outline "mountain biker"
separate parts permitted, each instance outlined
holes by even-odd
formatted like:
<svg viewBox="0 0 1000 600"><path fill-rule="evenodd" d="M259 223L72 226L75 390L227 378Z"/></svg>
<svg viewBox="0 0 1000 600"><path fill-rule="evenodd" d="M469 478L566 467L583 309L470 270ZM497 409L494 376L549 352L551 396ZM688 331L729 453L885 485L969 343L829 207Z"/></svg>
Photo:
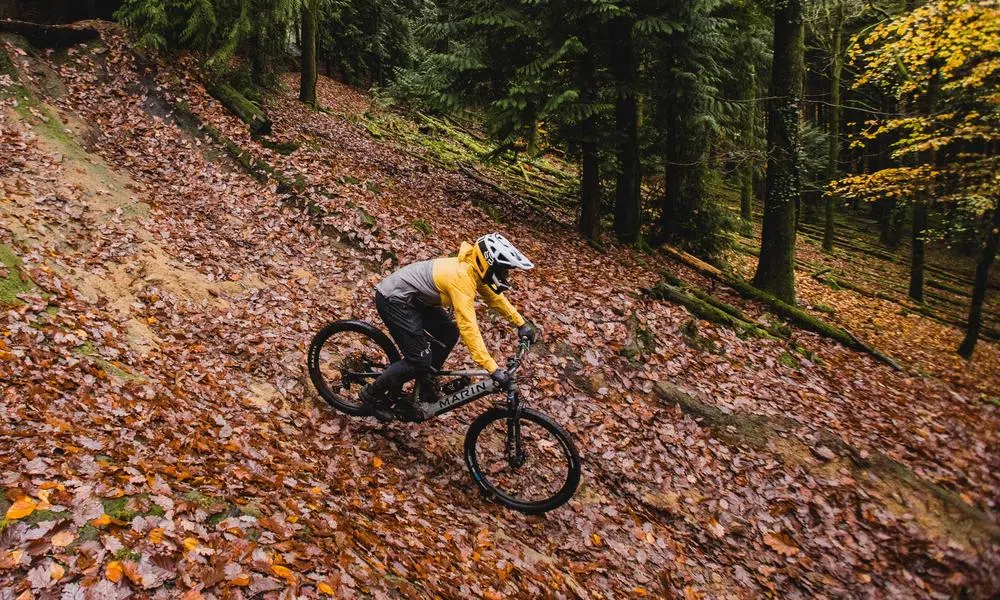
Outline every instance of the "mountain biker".
<svg viewBox="0 0 1000 600"><path fill-rule="evenodd" d="M477 324L474 302L477 293L494 309L518 328L518 335L534 341L538 334L536 327L522 317L502 294L510 287L508 276L511 269L531 270L534 265L504 237L498 233L491 233L478 239L474 245L462 242L457 256L417 262L399 269L376 285L375 299L377 311L401 351L403 358L387 367L374 382L360 390L360 400L374 409L375 416L382 420L392 420L391 401L399 396L403 383L419 377L422 402L434 402L438 391L429 375L441 368L460 336L474 359L499 386L506 387L510 382L510 375L498 365L487 350ZM453 307L455 320L443 308ZM413 406L399 407L412 412ZM432 336L439 344L431 344Z"/></svg>

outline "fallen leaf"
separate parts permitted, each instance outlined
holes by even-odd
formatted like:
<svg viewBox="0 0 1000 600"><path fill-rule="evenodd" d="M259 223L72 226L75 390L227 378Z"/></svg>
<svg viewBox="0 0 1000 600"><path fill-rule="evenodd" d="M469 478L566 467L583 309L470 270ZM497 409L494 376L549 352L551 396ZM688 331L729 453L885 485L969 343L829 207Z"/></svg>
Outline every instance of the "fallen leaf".
<svg viewBox="0 0 1000 600"><path fill-rule="evenodd" d="M101 516L90 521L90 524L95 527L101 527L110 524L111 520L110 516L106 513L101 515Z"/></svg>
<svg viewBox="0 0 1000 600"><path fill-rule="evenodd" d="M785 556L793 556L801 550L795 544L793 540L786 534L781 532L766 533L763 539L766 544L776 552Z"/></svg>
<svg viewBox="0 0 1000 600"><path fill-rule="evenodd" d="M165 531L162 527L158 527L150 530L148 536L150 541L155 544L160 544L163 540Z"/></svg>
<svg viewBox="0 0 1000 600"><path fill-rule="evenodd" d="M377 457L374 457L372 462L373 466L377 469L382 467L383 463L382 459L376 456Z"/></svg>
<svg viewBox="0 0 1000 600"><path fill-rule="evenodd" d="M120 561L115 560L107 564L105 570L105 577L112 582L117 583L121 581L123 574L123 567Z"/></svg>
<svg viewBox="0 0 1000 600"><path fill-rule="evenodd" d="M199 545L199 541L192 537L188 537L183 540L183 545L186 550L190 552L197 548Z"/></svg>
<svg viewBox="0 0 1000 600"><path fill-rule="evenodd" d="M295 574L291 570L286 567L279 565L274 565L270 568L274 574L286 580L290 585L294 585L296 581Z"/></svg>
<svg viewBox="0 0 1000 600"><path fill-rule="evenodd" d="M334 590L331 585L325 582L320 582L317 586L317 590L321 593L325 594L329 596L334 596Z"/></svg>
<svg viewBox="0 0 1000 600"><path fill-rule="evenodd" d="M52 545L58 547L66 547L76 539L76 535L68 529L61 530L53 536L51 540Z"/></svg>
<svg viewBox="0 0 1000 600"><path fill-rule="evenodd" d="M37 507L37 502L29 497L24 497L13 503L8 509L5 516L9 520L17 520L31 515Z"/></svg>
<svg viewBox="0 0 1000 600"><path fill-rule="evenodd" d="M53 562L51 566L51 576L52 580L56 580L60 579L64 576L65 572L65 568L59 563Z"/></svg>

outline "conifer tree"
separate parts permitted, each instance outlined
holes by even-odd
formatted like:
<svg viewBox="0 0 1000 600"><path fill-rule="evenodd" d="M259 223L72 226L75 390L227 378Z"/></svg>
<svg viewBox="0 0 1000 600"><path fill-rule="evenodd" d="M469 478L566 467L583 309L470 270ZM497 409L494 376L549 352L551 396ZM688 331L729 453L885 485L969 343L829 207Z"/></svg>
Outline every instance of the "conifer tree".
<svg viewBox="0 0 1000 600"><path fill-rule="evenodd" d="M761 249L753 284L789 304L795 304L795 282L794 263L796 232L796 203L801 192L801 178L798 148L804 68L803 59L804 43L803 0L779 0L774 7L774 36L772 74L768 105L767 151L768 156Z"/></svg>

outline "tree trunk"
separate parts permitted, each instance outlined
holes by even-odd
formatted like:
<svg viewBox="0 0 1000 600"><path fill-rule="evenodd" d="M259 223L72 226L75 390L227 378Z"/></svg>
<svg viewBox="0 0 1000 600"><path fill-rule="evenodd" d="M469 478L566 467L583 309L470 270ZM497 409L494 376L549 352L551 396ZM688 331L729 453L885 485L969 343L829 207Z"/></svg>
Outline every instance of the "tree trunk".
<svg viewBox="0 0 1000 600"><path fill-rule="evenodd" d="M617 88L616 117L618 139L618 171L617 175L614 220L615 233L620 242L634 243L639 239L641 223L641 180L638 131L638 101L636 95L636 67L631 37L632 20L623 19L615 25L619 28L616 38L621 45L614 49L614 73Z"/></svg>
<svg viewBox="0 0 1000 600"><path fill-rule="evenodd" d="M772 78L770 89L768 131L767 194L765 198L761 251L753 284L789 304L795 304L795 275L794 271L796 203L801 191L800 168L798 161L799 127L799 106L802 94L803 76L804 30L802 14L802 0L786 0L777 4L774 16L774 40Z"/></svg>
<svg viewBox="0 0 1000 600"><path fill-rule="evenodd" d="M300 85L300 100L312 107L316 107L317 59L317 0L304 0L302 4L301 24L302 40L302 59Z"/></svg>
<svg viewBox="0 0 1000 600"><path fill-rule="evenodd" d="M836 23L832 38L831 49L831 102L829 122L829 131L830 139L828 157L828 178L832 181L837 179L840 171L839 164L841 141L840 137L841 129L841 78L843 62L842 51L842 40L844 23L843 14L843 4L838 2ZM834 239L834 220L837 197L827 192L825 199L824 234L822 247L825 252L832 252Z"/></svg>
<svg viewBox="0 0 1000 600"><path fill-rule="evenodd" d="M906 216L905 205L901 206L897 205L890 218L888 248L894 252L898 249L902 239Z"/></svg>
<svg viewBox="0 0 1000 600"><path fill-rule="evenodd" d="M1000 205L993 209L992 227L987 235L986 242L977 265L972 296L972 301L969 314L966 335L957 351L964 358L971 359L974 350L979 336L982 323L982 312L989 281L989 274L996 257L998 246L1000 242Z"/></svg>
<svg viewBox="0 0 1000 600"><path fill-rule="evenodd" d="M581 211L579 230L585 237L593 241L597 241L600 233L600 202L601 198L596 115L590 115L583 120L580 127L582 159L581 178ZM588 103L596 102L596 78L593 51L589 46L580 60L580 75L584 101Z"/></svg>
<svg viewBox="0 0 1000 600"><path fill-rule="evenodd" d="M909 296L919 302L923 302L925 243L923 239L924 231L927 225L927 216L928 206L923 202L916 202L913 207L911 254L911 262L909 292Z"/></svg>
<svg viewBox="0 0 1000 600"><path fill-rule="evenodd" d="M878 201L879 206L878 217L880 228L880 242L887 247L891 248L892 231L892 226L893 216L897 209L897 203L895 199L890 198L888 199L882 199Z"/></svg>

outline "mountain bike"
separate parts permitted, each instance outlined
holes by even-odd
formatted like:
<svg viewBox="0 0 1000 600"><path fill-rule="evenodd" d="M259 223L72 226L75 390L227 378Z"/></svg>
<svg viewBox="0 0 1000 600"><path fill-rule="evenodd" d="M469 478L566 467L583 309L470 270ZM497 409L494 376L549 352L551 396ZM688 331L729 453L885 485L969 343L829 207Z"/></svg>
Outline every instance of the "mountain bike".
<svg viewBox="0 0 1000 600"><path fill-rule="evenodd" d="M465 436L464 458L471 475L486 496L511 509L530 514L545 513L562 505L572 497L580 483L581 467L578 451L568 433L548 416L524 405L517 384L517 372L531 345L527 338L521 338L517 353L506 361L512 383L501 389L485 370L438 371L431 376L439 381L454 377L440 387L441 392L435 402L396 402L396 421L423 422L490 395L505 395L505 402L488 409L472 422ZM358 398L359 389L373 381L390 364L401 359L398 349L383 331L364 321L342 320L325 325L313 338L308 355L308 369L311 380L320 395L337 410L352 416L369 416L373 409ZM415 382L401 393L414 399L422 397L419 383ZM412 413L399 409L399 405L414 406Z"/></svg>

